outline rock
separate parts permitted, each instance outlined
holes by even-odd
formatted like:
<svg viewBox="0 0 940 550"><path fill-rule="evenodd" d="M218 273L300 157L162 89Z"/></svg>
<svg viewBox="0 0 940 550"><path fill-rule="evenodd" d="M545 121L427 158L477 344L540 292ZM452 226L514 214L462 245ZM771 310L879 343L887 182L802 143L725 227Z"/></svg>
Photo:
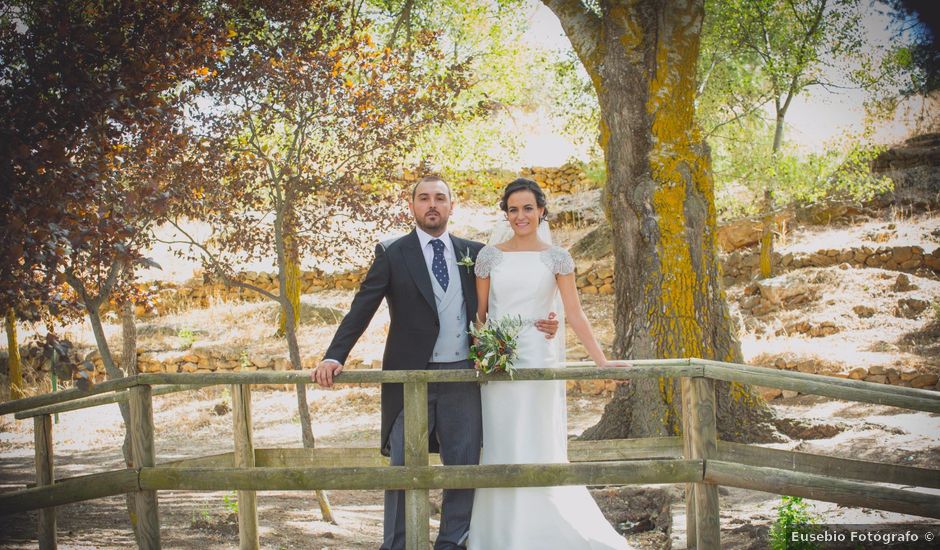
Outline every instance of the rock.
<svg viewBox="0 0 940 550"><path fill-rule="evenodd" d="M812 360L805 360L799 362L796 366L796 370L803 373L816 374L818 370L817 366L816 361Z"/></svg>
<svg viewBox="0 0 940 550"><path fill-rule="evenodd" d="M319 306L303 301L301 303L301 323L317 326L322 325L330 325L337 324L342 320L345 315L344 311L334 308L323 306ZM359 284L358 276L354 281L350 281L351 288L357 288Z"/></svg>
<svg viewBox="0 0 940 550"><path fill-rule="evenodd" d="M848 216L855 216L861 214L861 211L856 207L846 203L825 203L801 211L797 214L801 220L814 225L826 225L838 219Z"/></svg>
<svg viewBox="0 0 940 550"><path fill-rule="evenodd" d="M918 388L932 387L938 383L938 375L934 374L922 374L917 376L910 381L911 387Z"/></svg>
<svg viewBox="0 0 940 550"><path fill-rule="evenodd" d="M924 264L931 269L935 271L940 272L940 248L936 248L930 255L924 255Z"/></svg>
<svg viewBox="0 0 940 550"><path fill-rule="evenodd" d="M869 374L864 380L867 382L883 384L887 382L887 377L883 375L875 375Z"/></svg>
<svg viewBox="0 0 940 550"><path fill-rule="evenodd" d="M761 302L751 310L752 314L756 316L762 316L770 313L777 310L775 306L769 302L765 300L761 300Z"/></svg>
<svg viewBox="0 0 940 550"><path fill-rule="evenodd" d="M894 311L894 316L909 319L915 319L926 310L929 305L928 301L912 298L898 300L897 306Z"/></svg>
<svg viewBox="0 0 940 550"><path fill-rule="evenodd" d="M890 384L895 384L900 381L900 373L898 369L893 367L889 367L885 369L885 374Z"/></svg>
<svg viewBox="0 0 940 550"><path fill-rule="evenodd" d="M749 219L741 219L719 226L716 236L719 248L725 252L730 252L745 247L753 245L759 242L762 234L762 222Z"/></svg>
<svg viewBox="0 0 940 550"><path fill-rule="evenodd" d="M883 173L892 170L904 170L916 167L935 167L940 166L940 133L928 133L908 139L905 144L891 148L878 155L872 162L872 171L876 173Z"/></svg>
<svg viewBox="0 0 940 550"><path fill-rule="evenodd" d="M799 322L792 323L786 326L784 333L789 334L805 334L810 331L812 327L808 322L804 321L797 321Z"/></svg>
<svg viewBox="0 0 940 550"><path fill-rule="evenodd" d="M759 287L761 296L772 304L779 305L802 294L809 294L810 290L808 286L795 278L788 278L785 276L780 276L774 278L756 282Z"/></svg>
<svg viewBox="0 0 940 550"><path fill-rule="evenodd" d="M852 309L855 314L860 318L869 318L873 316L877 311L873 308L868 306L862 305L855 305Z"/></svg>
<svg viewBox="0 0 940 550"><path fill-rule="evenodd" d="M795 397L799 395L799 391L787 390L782 390L781 393L782 397L786 399L787 398L791 398Z"/></svg>
<svg viewBox="0 0 940 550"><path fill-rule="evenodd" d="M612 242L612 231L609 224L604 223L592 230L573 245L570 250L572 257L577 260L583 260L596 261L611 257L613 253Z"/></svg>
<svg viewBox="0 0 940 550"><path fill-rule="evenodd" d="M824 321L824 322L810 329L809 335L813 337L823 337L838 333L842 330L830 321Z"/></svg>
<svg viewBox="0 0 940 550"><path fill-rule="evenodd" d="M872 365L874 366L869 367L868 372L872 375L882 375L886 374L885 368L882 366L876 365Z"/></svg>
<svg viewBox="0 0 940 550"><path fill-rule="evenodd" d="M601 205L601 198L602 190L597 189L553 197L551 201L550 216L550 221L564 224L569 223L583 223L590 224L602 222L605 218ZM610 226L605 223L600 223L600 226Z"/></svg>
<svg viewBox="0 0 940 550"><path fill-rule="evenodd" d="M760 296L743 296L739 303L741 310L751 310L760 303Z"/></svg>
<svg viewBox="0 0 940 550"><path fill-rule="evenodd" d="M906 274L902 273L898 275L898 276L892 289L896 292L906 292L917 289L917 286L911 284L910 279Z"/></svg>
<svg viewBox="0 0 940 550"><path fill-rule="evenodd" d="M848 378L855 380L861 380L868 376L868 370L863 367L857 367L850 370L848 374Z"/></svg>
<svg viewBox="0 0 940 550"><path fill-rule="evenodd" d="M759 284L755 282L750 284L745 287L743 295L748 296L759 295L761 291Z"/></svg>
<svg viewBox="0 0 940 550"><path fill-rule="evenodd" d="M759 386L752 386L765 401L769 401L777 398L782 395L783 391L777 388L770 388Z"/></svg>

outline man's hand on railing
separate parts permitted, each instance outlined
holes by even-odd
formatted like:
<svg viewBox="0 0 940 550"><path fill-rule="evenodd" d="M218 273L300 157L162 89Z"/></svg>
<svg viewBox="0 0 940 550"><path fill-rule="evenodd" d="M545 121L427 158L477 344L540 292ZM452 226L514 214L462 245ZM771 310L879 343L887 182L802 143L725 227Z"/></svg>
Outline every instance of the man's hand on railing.
<svg viewBox="0 0 940 550"><path fill-rule="evenodd" d="M607 361L602 367L630 367L635 366L630 361L620 360L614 361Z"/></svg>
<svg viewBox="0 0 940 550"><path fill-rule="evenodd" d="M330 359L321 361L311 375L311 379L316 383L322 387L330 388L333 384L333 378L337 375L342 372L344 366L337 361Z"/></svg>

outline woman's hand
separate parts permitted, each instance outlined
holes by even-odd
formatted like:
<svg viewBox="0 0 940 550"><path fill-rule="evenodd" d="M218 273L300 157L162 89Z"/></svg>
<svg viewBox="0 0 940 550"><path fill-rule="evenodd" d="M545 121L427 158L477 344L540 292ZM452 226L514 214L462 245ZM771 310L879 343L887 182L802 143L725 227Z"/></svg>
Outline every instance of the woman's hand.
<svg viewBox="0 0 940 550"><path fill-rule="evenodd" d="M636 366L629 361L619 360L621 361L609 361L604 364L604 367L621 367L619 368L627 367L631 367Z"/></svg>

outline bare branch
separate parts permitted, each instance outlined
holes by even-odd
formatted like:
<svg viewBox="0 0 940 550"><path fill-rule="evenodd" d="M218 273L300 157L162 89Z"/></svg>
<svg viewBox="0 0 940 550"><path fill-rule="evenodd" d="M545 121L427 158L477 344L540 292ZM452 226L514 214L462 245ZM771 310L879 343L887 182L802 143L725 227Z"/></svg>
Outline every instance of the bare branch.
<svg viewBox="0 0 940 550"><path fill-rule="evenodd" d="M234 279L227 274L223 268L223 263L204 245L193 237L175 220L172 219L167 221L190 240L188 241L160 241L169 244L185 244L200 249L203 254L203 258L208 261L213 268L215 273L222 278L223 282L226 286L242 288L254 291L276 302L280 303L280 298L272 293L260 287Z"/></svg>

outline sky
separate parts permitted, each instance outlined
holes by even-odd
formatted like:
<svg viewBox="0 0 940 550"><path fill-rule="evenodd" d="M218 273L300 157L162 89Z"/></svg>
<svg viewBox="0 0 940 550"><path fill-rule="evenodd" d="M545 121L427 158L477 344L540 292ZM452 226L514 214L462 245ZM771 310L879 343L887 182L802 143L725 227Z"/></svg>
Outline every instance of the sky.
<svg viewBox="0 0 940 550"><path fill-rule="evenodd" d="M865 95L859 90L841 90L830 92L817 86L805 95L795 98L788 112L785 140L802 152L817 151L830 145L839 136L846 132L859 133L863 128ZM519 161L521 166L558 166L572 156L580 157L584 154L568 140L550 130L551 126L538 114L526 113L516 116L517 128L525 137ZM557 17L543 4L533 0L528 3L529 27L523 39L537 48L571 50ZM872 139L878 143L891 144L899 142L909 136L914 125L913 118L922 106L918 100L904 105L894 120L881 124ZM887 29L890 22L888 15L868 9L861 32L873 43L887 45L892 39ZM831 73L830 78L836 81L845 81L841 75ZM768 114L772 117L772 106L768 104Z"/></svg>

